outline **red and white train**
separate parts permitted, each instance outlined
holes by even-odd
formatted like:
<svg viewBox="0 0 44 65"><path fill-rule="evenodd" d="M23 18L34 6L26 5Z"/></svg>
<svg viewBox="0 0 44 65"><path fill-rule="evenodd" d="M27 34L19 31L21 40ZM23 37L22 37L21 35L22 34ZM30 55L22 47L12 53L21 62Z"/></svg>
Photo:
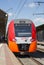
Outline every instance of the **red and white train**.
<svg viewBox="0 0 44 65"><path fill-rule="evenodd" d="M8 27L8 45L12 52L35 52L37 47L36 34L36 28L32 21L27 19L14 19L16 20L12 20L10 23Z"/></svg>

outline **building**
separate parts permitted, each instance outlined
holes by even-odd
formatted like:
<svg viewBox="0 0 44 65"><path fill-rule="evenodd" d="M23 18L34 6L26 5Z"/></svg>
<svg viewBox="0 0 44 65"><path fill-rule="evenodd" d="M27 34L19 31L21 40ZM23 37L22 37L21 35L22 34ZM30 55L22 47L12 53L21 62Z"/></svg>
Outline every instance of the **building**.
<svg viewBox="0 0 44 65"><path fill-rule="evenodd" d="M37 27L36 26L37 34L37 40L40 41L44 41L44 24L42 25L41 25Z"/></svg>
<svg viewBox="0 0 44 65"><path fill-rule="evenodd" d="M8 14L4 11L0 9L0 39L2 35L3 36L4 35L5 36L6 25L8 18Z"/></svg>

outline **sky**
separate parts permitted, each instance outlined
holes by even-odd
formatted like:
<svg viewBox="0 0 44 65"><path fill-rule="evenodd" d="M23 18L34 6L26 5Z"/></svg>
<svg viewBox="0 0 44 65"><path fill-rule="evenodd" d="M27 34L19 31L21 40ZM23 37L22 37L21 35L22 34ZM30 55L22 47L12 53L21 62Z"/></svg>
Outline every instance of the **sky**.
<svg viewBox="0 0 44 65"><path fill-rule="evenodd" d="M44 24L44 15L34 15L37 13L44 13L44 3L36 3L39 2L44 2L44 0L0 0L0 9L4 10L7 14L8 12L8 22L10 22L10 20L15 19L29 19L33 21L36 27L37 26Z"/></svg>

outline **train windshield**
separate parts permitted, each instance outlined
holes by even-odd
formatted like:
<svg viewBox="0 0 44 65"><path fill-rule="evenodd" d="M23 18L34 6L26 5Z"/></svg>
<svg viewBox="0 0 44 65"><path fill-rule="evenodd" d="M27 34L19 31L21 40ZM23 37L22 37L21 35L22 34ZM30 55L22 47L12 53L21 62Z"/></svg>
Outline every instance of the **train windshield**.
<svg viewBox="0 0 44 65"><path fill-rule="evenodd" d="M16 37L30 37L31 35L31 24L16 24L14 25L15 27L15 31Z"/></svg>

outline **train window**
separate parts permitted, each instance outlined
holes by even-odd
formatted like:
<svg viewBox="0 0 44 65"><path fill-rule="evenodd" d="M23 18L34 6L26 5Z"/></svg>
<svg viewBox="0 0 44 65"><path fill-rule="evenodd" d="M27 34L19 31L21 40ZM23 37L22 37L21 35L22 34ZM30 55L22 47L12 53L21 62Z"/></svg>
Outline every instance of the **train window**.
<svg viewBox="0 0 44 65"><path fill-rule="evenodd" d="M15 24L15 29L16 37L27 37L31 36L31 24Z"/></svg>

